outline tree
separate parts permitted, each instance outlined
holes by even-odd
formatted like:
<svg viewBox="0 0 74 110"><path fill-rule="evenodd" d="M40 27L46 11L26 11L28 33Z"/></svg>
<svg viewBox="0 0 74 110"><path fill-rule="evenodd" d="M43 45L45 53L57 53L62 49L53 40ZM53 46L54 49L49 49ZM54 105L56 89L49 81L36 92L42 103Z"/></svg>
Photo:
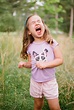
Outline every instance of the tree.
<svg viewBox="0 0 74 110"><path fill-rule="evenodd" d="M58 31L59 25L58 21L59 22L62 22L62 18L60 16L59 18L59 13L63 10L61 5L59 5L59 2L61 1L57 0L45 0L47 1L41 0L43 3L43 7L40 7L40 9L38 9L43 11L39 14L42 15L43 19L45 20L47 21L45 21L48 26L49 27L57 29L55 30Z"/></svg>
<svg viewBox="0 0 74 110"><path fill-rule="evenodd" d="M60 16L64 17L63 18L63 23L59 26L63 27L62 30L70 34L68 35L71 37L72 37L73 31L74 22L73 21L73 15L74 17L73 13L74 7L73 9L74 5L74 0L69 1L71 0L63 0L65 1L61 0L60 1L60 3L65 11L65 13L60 13Z"/></svg>
<svg viewBox="0 0 74 110"><path fill-rule="evenodd" d="M71 4L71 9L70 22L70 28L69 33L69 37L72 37L73 33L73 18L74 14L73 16L73 10L74 10L73 6ZM71 0L71 2L73 5L73 0Z"/></svg>
<svg viewBox="0 0 74 110"><path fill-rule="evenodd" d="M16 31L16 29L22 25L23 21L24 20L25 20L27 15L31 12L31 7L33 7L35 3L36 2L31 2L33 3L29 2L22 0L23 1L19 0L1 0L0 3L1 4L0 9L0 16L1 14L0 19L0 31L9 31L7 32L12 31ZM15 11L15 16L13 16L14 14ZM18 23L17 25L17 21L19 21ZM20 26L17 26L18 25Z"/></svg>

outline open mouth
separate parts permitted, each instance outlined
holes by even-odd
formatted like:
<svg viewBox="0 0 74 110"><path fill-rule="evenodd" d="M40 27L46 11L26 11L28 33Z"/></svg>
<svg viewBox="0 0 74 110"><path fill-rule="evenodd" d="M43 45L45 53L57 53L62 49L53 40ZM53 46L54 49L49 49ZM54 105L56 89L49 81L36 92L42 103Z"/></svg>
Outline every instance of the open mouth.
<svg viewBox="0 0 74 110"><path fill-rule="evenodd" d="M41 28L37 28L36 31L41 31Z"/></svg>

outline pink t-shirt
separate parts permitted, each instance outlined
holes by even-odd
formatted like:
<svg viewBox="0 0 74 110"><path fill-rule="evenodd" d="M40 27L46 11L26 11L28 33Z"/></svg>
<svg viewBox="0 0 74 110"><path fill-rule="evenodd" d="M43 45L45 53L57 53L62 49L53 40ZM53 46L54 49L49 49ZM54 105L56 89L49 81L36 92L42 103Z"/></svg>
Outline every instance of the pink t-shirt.
<svg viewBox="0 0 74 110"><path fill-rule="evenodd" d="M49 62L53 60L54 60L54 56L53 49L59 44L54 40L53 39L53 44L51 45L49 44L45 41L38 43L34 42L30 44L28 48L27 53L31 55L31 60L32 66L31 71L32 75L31 76L33 79L34 80L37 82L43 82L51 80L55 78L55 68L50 68L40 69L36 67L36 62L39 61L44 61L42 62L46 61L50 61Z"/></svg>

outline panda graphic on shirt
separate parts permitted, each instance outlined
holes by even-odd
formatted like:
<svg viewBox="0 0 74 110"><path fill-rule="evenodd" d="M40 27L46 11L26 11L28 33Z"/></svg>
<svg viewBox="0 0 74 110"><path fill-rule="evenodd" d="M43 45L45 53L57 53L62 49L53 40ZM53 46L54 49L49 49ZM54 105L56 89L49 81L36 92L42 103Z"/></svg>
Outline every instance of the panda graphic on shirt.
<svg viewBox="0 0 74 110"><path fill-rule="evenodd" d="M47 61L47 54L48 50L46 49L45 49L40 53L39 54L35 51L33 51L34 60L37 61Z"/></svg>

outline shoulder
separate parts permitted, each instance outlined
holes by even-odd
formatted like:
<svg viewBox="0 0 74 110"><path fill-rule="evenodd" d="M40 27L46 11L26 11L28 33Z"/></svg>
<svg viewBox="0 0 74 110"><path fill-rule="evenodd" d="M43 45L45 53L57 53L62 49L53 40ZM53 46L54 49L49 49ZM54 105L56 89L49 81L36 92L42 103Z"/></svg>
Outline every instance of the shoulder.
<svg viewBox="0 0 74 110"><path fill-rule="evenodd" d="M33 47L33 43L32 43L28 46L27 51L27 53L31 51L34 46Z"/></svg>
<svg viewBox="0 0 74 110"><path fill-rule="evenodd" d="M60 44L54 39L53 40L53 44L51 46L53 49Z"/></svg>

